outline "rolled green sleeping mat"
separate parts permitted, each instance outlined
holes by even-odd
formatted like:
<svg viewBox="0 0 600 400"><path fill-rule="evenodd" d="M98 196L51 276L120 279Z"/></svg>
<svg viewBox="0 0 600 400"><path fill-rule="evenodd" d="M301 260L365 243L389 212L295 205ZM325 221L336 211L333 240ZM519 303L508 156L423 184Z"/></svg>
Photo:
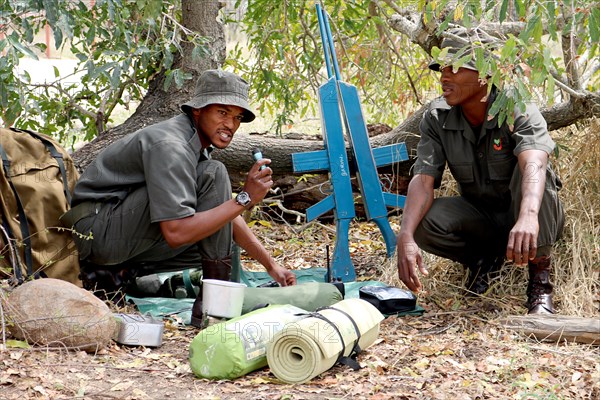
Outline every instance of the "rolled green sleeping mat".
<svg viewBox="0 0 600 400"><path fill-rule="evenodd" d="M217 380L226 379L234 379L267 365L266 356L266 344L272 339L274 334L301 319L307 311L291 305L273 305L208 327L198 333L191 343L189 349L189 358L191 369L197 377Z"/></svg>
<svg viewBox="0 0 600 400"><path fill-rule="evenodd" d="M280 304L288 304L293 305L307 311L314 311L318 308L331 305L341 301L343 297L339 290L333 284L322 282L308 282L292 286L280 287L264 287L246 288L244 294L244 302L242 308L242 314L249 312L259 306L267 304L271 305Z"/></svg>
<svg viewBox="0 0 600 400"><path fill-rule="evenodd" d="M357 338L360 349L364 349L373 344L378 337L380 322L385 318L373 305L364 300L352 298L344 300L330 307L316 312L317 316L312 315L294 323L276 333L271 341L267 346L267 362L273 374L279 379L287 383L303 383L330 369L343 356L349 357L353 351Z"/></svg>

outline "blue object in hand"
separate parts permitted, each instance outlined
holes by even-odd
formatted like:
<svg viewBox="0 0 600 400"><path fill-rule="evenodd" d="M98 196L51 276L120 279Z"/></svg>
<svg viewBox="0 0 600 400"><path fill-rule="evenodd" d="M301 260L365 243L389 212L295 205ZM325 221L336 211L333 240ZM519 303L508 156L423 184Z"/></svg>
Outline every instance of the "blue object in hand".
<svg viewBox="0 0 600 400"><path fill-rule="evenodd" d="M258 161L262 159L263 158L262 153L260 149L256 148L257 149L254 149L252 154L255 161ZM262 169L266 168L266 165L262 165L259 169L260 170L264 170Z"/></svg>

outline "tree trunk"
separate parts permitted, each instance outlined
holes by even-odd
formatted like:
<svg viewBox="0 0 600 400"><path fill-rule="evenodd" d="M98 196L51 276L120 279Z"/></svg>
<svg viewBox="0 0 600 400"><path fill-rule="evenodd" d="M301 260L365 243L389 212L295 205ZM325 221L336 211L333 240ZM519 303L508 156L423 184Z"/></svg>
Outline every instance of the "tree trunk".
<svg viewBox="0 0 600 400"><path fill-rule="evenodd" d="M249 170L254 163L251 152L255 148L260 148L265 158L271 159L271 167L274 172L274 176L279 177L293 174L292 154L313 151L324 150L323 140L302 140L266 137L255 134L245 135L238 134L227 148L222 150L215 150L212 154L213 158L221 161L226 164L232 176L233 181L238 180ZM400 131L396 129L374 137L370 140L372 148L403 142L407 145L409 155L415 150L419 137L413 133ZM411 162L407 161L394 166L381 168L386 173L396 172L406 175ZM353 171L354 157L348 144L346 150L352 173ZM327 171L307 172L311 174L327 173Z"/></svg>
<svg viewBox="0 0 600 400"><path fill-rule="evenodd" d="M111 143L128 134L147 126L169 118L180 112L179 105L190 99L193 95L197 78L204 70L220 67L225 59L226 49L223 26L217 19L219 11L222 6L219 1L210 1L182 0L182 24L187 28L211 39L208 43L208 48L205 56L200 60L192 60L192 46L188 44L183 44L184 52L183 58L177 54L174 58L173 68L182 68L193 75L192 81L178 89L173 82L168 90L164 91L165 73L159 73L150 83L148 91L132 116L121 125L103 133L94 140L73 154L74 161L80 170L85 169L98 153Z"/></svg>
<svg viewBox="0 0 600 400"><path fill-rule="evenodd" d="M293 174L292 154L313 151L324 150L323 140L290 139L267 137L256 134L243 135L237 134L231 144L225 149L221 150L217 149L212 154L213 158L221 161L228 166L233 190L237 192L243 185L247 172L253 164L252 152L253 148L260 148L265 158L271 159L270 166L273 170L274 186L275 193L267 197L264 203L268 204L272 200L280 200L283 207L290 210L304 212L306 208L316 203L325 197L330 191L328 171L310 171L304 174ZM414 156L408 160L389 166L378 168L383 188L388 191L399 194L406 194L408 184L410 167L414 161ZM370 135L377 134L370 139L372 148L403 142L407 145L409 156L415 151L419 136L410 132L401 131L408 124L404 124L397 128L380 134L374 132L380 125L368 126ZM358 193L359 189L355 179L354 154L347 143L346 153L349 161L354 191ZM364 213L358 199L357 210L357 216L362 217ZM290 218L295 218L294 214L290 214Z"/></svg>

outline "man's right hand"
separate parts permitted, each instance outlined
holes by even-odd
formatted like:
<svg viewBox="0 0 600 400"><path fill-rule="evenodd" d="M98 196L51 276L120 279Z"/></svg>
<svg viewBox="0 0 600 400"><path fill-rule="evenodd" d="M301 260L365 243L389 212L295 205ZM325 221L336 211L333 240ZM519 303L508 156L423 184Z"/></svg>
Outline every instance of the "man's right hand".
<svg viewBox="0 0 600 400"><path fill-rule="evenodd" d="M251 199L251 206L252 206L262 201L273 184L272 175L273 171L268 165L271 161L268 159L261 159L255 163L249 171L244 185L244 189L249 195ZM266 166L261 171L260 167L264 165Z"/></svg>
<svg viewBox="0 0 600 400"><path fill-rule="evenodd" d="M422 286L417 274L417 267L423 275L428 275L428 272L423 260L421 252L418 246L412 237L400 233L397 238L397 262L399 278L411 291L418 292Z"/></svg>

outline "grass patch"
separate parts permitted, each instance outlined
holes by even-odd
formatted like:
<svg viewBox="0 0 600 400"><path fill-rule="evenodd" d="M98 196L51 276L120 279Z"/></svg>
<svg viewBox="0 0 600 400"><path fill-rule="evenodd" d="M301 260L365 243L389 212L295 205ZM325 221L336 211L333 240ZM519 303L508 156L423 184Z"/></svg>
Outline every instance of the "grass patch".
<svg viewBox="0 0 600 400"><path fill-rule="evenodd" d="M552 165L564 184L559 194L565 210L565 226L561 240L556 244L553 254L553 271L551 280L554 285L554 304L560 314L585 317L597 317L600 307L600 119L592 119L579 128L574 126L551 133L560 150L557 157L553 157ZM466 275L461 265L429 254L424 254L430 275L422 280L425 290L421 296L452 309L453 303L449 299L460 301ZM523 314L528 276L527 269L508 264L503 267L504 273L492 282L492 288L482 300L489 302L488 306L500 313ZM404 288L397 275L396 259L386 260L387 266L379 279ZM442 186L437 190L436 197L457 195L455 183L446 169Z"/></svg>

